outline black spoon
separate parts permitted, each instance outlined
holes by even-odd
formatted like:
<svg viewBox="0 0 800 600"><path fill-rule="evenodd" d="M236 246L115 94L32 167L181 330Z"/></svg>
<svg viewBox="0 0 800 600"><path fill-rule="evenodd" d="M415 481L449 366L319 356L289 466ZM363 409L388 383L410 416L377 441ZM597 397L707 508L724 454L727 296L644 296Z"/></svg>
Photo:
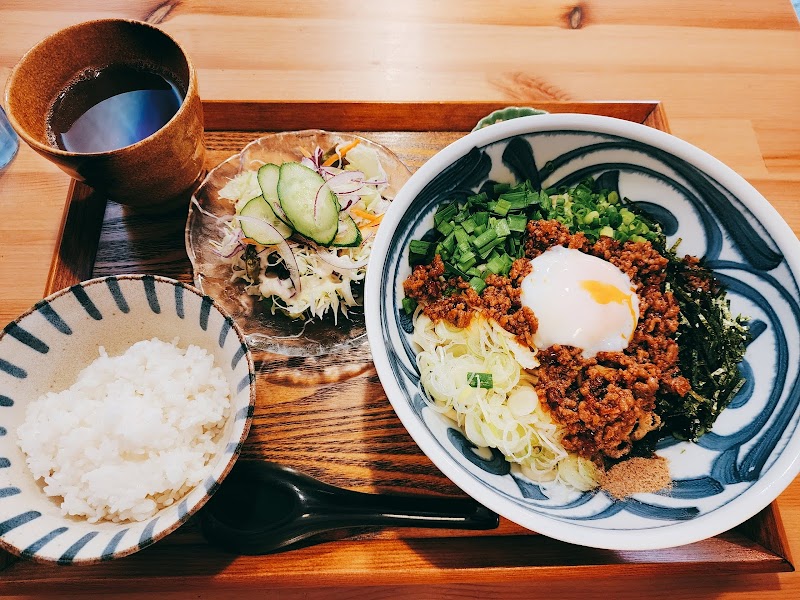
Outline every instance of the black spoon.
<svg viewBox="0 0 800 600"><path fill-rule="evenodd" d="M287 467L259 460L240 460L200 513L202 531L208 541L228 551L239 554L265 554L289 547L324 532L355 527L414 527L482 530L496 528L500 522L497 515L471 499L420 495L390 495L361 493L329 485Z"/></svg>

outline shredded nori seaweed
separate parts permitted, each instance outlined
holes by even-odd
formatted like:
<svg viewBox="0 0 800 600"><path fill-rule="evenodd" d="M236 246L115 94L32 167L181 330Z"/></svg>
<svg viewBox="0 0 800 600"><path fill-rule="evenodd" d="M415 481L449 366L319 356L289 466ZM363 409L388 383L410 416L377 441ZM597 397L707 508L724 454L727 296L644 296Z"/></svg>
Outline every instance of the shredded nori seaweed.
<svg viewBox="0 0 800 600"><path fill-rule="evenodd" d="M679 258L676 252L677 244L662 253L670 260L667 269L667 289L672 292L680 308L679 325L676 338L679 348L679 363L682 375L690 381L692 389L684 398L674 394L661 394L657 400L657 412L664 422L660 435L670 434L679 439L696 440L710 429L722 410L728 406L745 382L738 366L744 356L750 337L746 316L732 316L725 289L702 262Z"/></svg>

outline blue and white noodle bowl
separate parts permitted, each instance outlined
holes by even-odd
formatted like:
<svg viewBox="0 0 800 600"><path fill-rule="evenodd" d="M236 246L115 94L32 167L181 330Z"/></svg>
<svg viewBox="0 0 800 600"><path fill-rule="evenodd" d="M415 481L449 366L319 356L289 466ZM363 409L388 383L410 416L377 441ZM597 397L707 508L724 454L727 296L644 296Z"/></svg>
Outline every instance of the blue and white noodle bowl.
<svg viewBox="0 0 800 600"><path fill-rule="evenodd" d="M146 275L120 275L90 280L55 293L36 304L32 309L5 327L0 336L0 546L25 558L62 564L89 563L121 557L149 546L180 526L209 499L232 467L247 436L255 402L255 385L252 359L239 326L210 298L192 287L165 277ZM156 338L184 349L193 344L213 356L214 369L220 369L223 388L229 389L229 405L218 425L209 459L195 472L201 476L199 483L147 518L137 521L91 523L87 518L62 515L59 499L45 495L41 481L35 481L20 447L17 431L26 419L26 407L46 393L70 389L81 370L98 358L101 345L110 356L119 356L137 342ZM163 389L171 389L166 380Z"/></svg>
<svg viewBox="0 0 800 600"><path fill-rule="evenodd" d="M414 174L387 211L374 246L366 283L367 330L377 372L395 411L421 449L460 488L493 511L529 529L571 543L609 549L652 549L686 544L719 534L748 519L773 501L800 471L800 438L796 434L798 423L800 340L800 245L794 233L765 199L739 175L703 151L668 134L646 126L606 117L564 114L523 117L477 130L443 149ZM421 392L411 339L412 323L402 310L403 282L409 274L408 244L432 228L435 208L455 190L477 190L486 179L508 183L539 176L543 187L573 186L588 176L604 178L604 185L641 206L661 223L670 244L681 238L679 253L701 256L728 290L732 313L748 315L752 339L740 368L747 381L729 407L722 412L711 431L692 444L668 438L659 443L657 454L670 460L671 488L618 500L603 491L555 493L527 480L496 449L476 448L454 422L431 408Z"/></svg>

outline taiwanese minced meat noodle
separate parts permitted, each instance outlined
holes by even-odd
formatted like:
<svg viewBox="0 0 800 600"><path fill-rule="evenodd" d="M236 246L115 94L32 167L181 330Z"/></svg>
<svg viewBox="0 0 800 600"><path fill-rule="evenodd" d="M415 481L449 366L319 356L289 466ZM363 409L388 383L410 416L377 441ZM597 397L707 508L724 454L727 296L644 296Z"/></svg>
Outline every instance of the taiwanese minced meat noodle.
<svg viewBox="0 0 800 600"><path fill-rule="evenodd" d="M472 442L497 448L529 478L541 484L562 483L573 489L590 490L603 483L603 474L624 460L654 457L655 441L668 435L694 440L705 431L742 385L737 366L749 336L742 318L730 318L724 291L697 257L680 257L665 245L658 224L622 205L617 195L590 189L540 195L523 186L527 198L518 214L497 214L498 199L481 194L445 206L449 219L437 218L433 240L411 242L412 273L404 282L404 308L413 316L422 388L436 409L456 420ZM458 342L456 333L485 328L488 320L510 337L501 343L525 364L512 380L501 374L504 388L493 392L499 368L486 357L497 350L482 336L480 342ZM716 319L726 325L718 334L728 343L716 365L695 348L703 337L694 330ZM581 195L595 212L579 220L582 225L595 215L602 219L594 230L574 226L557 211L567 205L567 215L580 209ZM651 478L642 487L623 486L633 492L645 490L664 476ZM500 200L521 189L500 186ZM513 226L505 240L483 233L492 228L501 235ZM682 353L681 340L693 351ZM465 379L454 386L443 381ZM558 333L566 327L571 338ZM597 275L600 267L611 274Z"/></svg>

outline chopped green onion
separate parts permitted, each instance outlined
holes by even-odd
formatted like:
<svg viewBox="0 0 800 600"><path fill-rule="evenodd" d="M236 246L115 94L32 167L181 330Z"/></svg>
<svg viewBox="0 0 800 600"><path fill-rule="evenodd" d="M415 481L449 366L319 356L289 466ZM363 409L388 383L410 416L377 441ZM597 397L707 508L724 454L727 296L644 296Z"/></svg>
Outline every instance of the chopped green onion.
<svg viewBox="0 0 800 600"><path fill-rule="evenodd" d="M490 202L490 208L493 213L502 217L506 216L508 212L511 207L511 203L507 200L502 197L492 204Z"/></svg>
<svg viewBox="0 0 800 600"><path fill-rule="evenodd" d="M433 243L420 240L412 240L409 245L409 261L411 265L414 265L428 262L432 257L432 251L434 247Z"/></svg>
<svg viewBox="0 0 800 600"><path fill-rule="evenodd" d="M462 254L458 264L459 269L466 272L477 263L477 259L476 255L472 252L467 252L469 253Z"/></svg>
<svg viewBox="0 0 800 600"><path fill-rule="evenodd" d="M458 207L456 203L451 203L439 208L434 216L434 224L438 227L440 223L448 221L452 219L456 215L458 211Z"/></svg>
<svg viewBox="0 0 800 600"><path fill-rule="evenodd" d="M442 248L447 252L447 256L451 256L455 249L456 245L456 240L455 235L452 231L441 243Z"/></svg>
<svg viewBox="0 0 800 600"><path fill-rule="evenodd" d="M507 219L500 219L495 222L494 229L498 237L504 237L508 236L511 232L508 221Z"/></svg>
<svg viewBox="0 0 800 600"><path fill-rule="evenodd" d="M496 274L501 274L505 266L505 261L501 258L499 256L491 257L487 264L487 269Z"/></svg>
<svg viewBox="0 0 800 600"><path fill-rule="evenodd" d="M441 221L436 228L442 235L447 236L454 231L454 225L449 221Z"/></svg>
<svg viewBox="0 0 800 600"><path fill-rule="evenodd" d="M470 241L462 241L464 242L459 242L457 245L457 250L463 255L469 252L471 252L471 246L469 242Z"/></svg>
<svg viewBox="0 0 800 600"><path fill-rule="evenodd" d="M489 198L485 192L481 192L481 193L470 196L467 198L467 202L474 205L477 204L485 204Z"/></svg>
<svg viewBox="0 0 800 600"><path fill-rule="evenodd" d="M472 387L486 389L492 389L493 385L492 373L483 373L467 372L467 378L468 384Z"/></svg>
<svg viewBox="0 0 800 600"><path fill-rule="evenodd" d="M472 244L476 249L480 249L484 247L491 242L497 238L497 232L492 228L487 230L472 240Z"/></svg>
<svg viewBox="0 0 800 600"><path fill-rule="evenodd" d="M513 214L508 216L507 220L508 222L508 226L511 232L525 232L527 223L527 218L523 215L515 215Z"/></svg>

